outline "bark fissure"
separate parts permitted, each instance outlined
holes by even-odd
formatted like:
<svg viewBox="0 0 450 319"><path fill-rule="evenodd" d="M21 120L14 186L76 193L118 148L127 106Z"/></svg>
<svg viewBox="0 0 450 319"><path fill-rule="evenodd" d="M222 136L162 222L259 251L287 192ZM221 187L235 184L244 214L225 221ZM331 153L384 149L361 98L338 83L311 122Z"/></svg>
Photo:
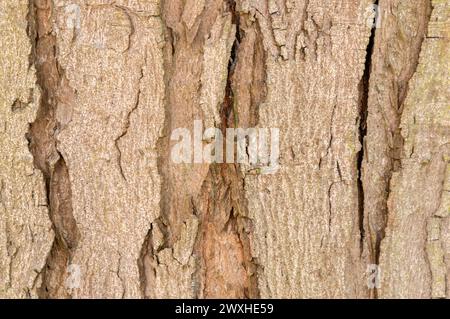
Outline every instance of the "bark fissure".
<svg viewBox="0 0 450 319"><path fill-rule="evenodd" d="M196 96L208 85L203 78L213 65L207 65L208 52L217 37L217 22L222 21L222 39L226 34L227 24L231 22L232 28L230 46L226 54L227 68L222 89L223 101L215 106L219 121L214 120L215 126L225 134L226 128L236 126L240 120L245 121L249 113L254 123L260 92L256 92L257 83L252 83L252 102L239 119L233 82L238 65L240 46L244 34L241 28L240 13L234 1L219 1L209 2L196 9L188 8L176 1L164 1L162 8L172 7L170 12L163 9L163 19L166 29L165 63L166 105L166 114L164 134L159 142L158 149L159 156L158 167L162 180L161 215L155 220L143 246L140 263L142 287L144 296L155 295L153 288L159 270L170 265L160 263L161 256L170 253L177 268L186 270L193 266L190 272L190 296L197 298L220 297L249 298L259 296L256 280L256 267L250 251L250 242L248 237L251 222L247 217L244 193L244 178L238 165L224 163L173 165L170 161L171 142L169 139L173 129L191 122L200 116L204 123L211 123L210 116L204 107L199 113ZM184 231L190 227L194 225L195 234L189 235L193 240L192 252L187 256L187 252L181 254L179 250L182 246L189 252ZM198 85L180 90L176 84L188 77L198 79ZM186 101L186 111L181 114L177 104L181 100ZM202 68L189 68L193 60L202 63ZM186 13L192 14L191 9L197 12L194 18ZM204 34L214 33L205 39ZM179 11L172 9L179 4ZM255 60L253 51L250 59ZM198 184L198 192L193 191ZM178 181L185 181L181 186Z"/></svg>
<svg viewBox="0 0 450 319"><path fill-rule="evenodd" d="M205 298L217 297L236 298L256 298L260 296L257 285L257 267L250 250L250 242L248 236L252 221L248 218L247 205L244 195L244 178L239 164L221 163L213 163L202 186L201 197L194 202L194 210L200 219L200 223L195 250L195 254L200 255L200 263L193 279L199 289L196 297ZM224 100L220 110L221 124L220 128L225 137L227 127L237 127L239 121L238 111L236 107L235 90L233 83L237 70L240 44L245 33L241 28L241 17L235 1L227 1L233 24L236 28L235 38L230 54ZM249 110L253 115L257 112Z"/></svg>
<svg viewBox="0 0 450 319"><path fill-rule="evenodd" d="M360 242L360 253L363 254L365 236L364 221L365 216L364 207L364 190L362 170L365 153L365 140L367 133L367 126L369 91L369 87L371 74L372 58L375 42L376 30L373 26L366 51L366 58L364 71L360 86L360 104L359 127L359 138L361 147L357 157L357 168L358 178L357 182L358 190L359 220ZM374 5L378 6L378 0L376 0Z"/></svg>
<svg viewBox="0 0 450 319"><path fill-rule="evenodd" d="M40 297L46 298L60 296L69 296L65 286L66 271L71 259L71 252L76 248L79 238L79 234L72 210L71 189L69 171L64 158L57 148L57 134L63 129L63 125L59 122L56 116L58 103L70 103L74 92L68 85L63 72L58 63L56 53L56 39L52 31L53 1L30 1L30 17L29 34L33 44L32 62L36 68L37 78L37 85L41 90L41 97L37 117L31 125L27 136L30 150L34 158L34 166L42 172L45 180L49 217L52 222L55 235L53 246L47 258L46 265L42 271L42 284L39 290Z"/></svg>
<svg viewBox="0 0 450 319"><path fill-rule="evenodd" d="M423 41L425 37L431 11L431 1L426 0L408 4L400 1L392 0L388 1L376 1L378 12L376 27L372 29L372 42L371 67L365 88L364 100L367 113L364 145L360 160L360 170L363 194L367 197L362 204L364 212L362 218L364 222L363 228L366 233L369 258L371 263L379 265L382 243L386 235L386 229L389 217L389 207L388 200L392 194L393 180L394 174L402 170L402 161L405 157L404 150L405 139L402 130L402 118L409 87L409 83L416 71ZM379 289L374 289L373 294L377 298L379 294Z"/></svg>
<svg viewBox="0 0 450 319"><path fill-rule="evenodd" d="M115 139L114 144L118 153L118 157L117 162L118 160L119 171L124 181L127 181L122 164L122 152L120 148L120 142L126 135L130 126L132 113L133 114L138 108L140 103L141 95L141 91L140 86L142 81L144 77L144 71L142 67L140 71L140 76L138 82L139 82L138 86L139 86L136 96L134 105L131 109L127 114L125 124L123 130L119 136ZM144 62L144 65L146 65L146 62Z"/></svg>

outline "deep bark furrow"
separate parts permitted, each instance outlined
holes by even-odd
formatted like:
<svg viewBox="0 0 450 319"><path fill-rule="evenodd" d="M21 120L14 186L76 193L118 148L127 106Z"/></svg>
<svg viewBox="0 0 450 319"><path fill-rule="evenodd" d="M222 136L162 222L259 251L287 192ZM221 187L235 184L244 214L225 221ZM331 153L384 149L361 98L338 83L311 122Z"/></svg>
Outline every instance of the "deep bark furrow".
<svg viewBox="0 0 450 319"><path fill-rule="evenodd" d="M57 134L62 128L56 117L58 103L69 103L73 95L73 90L67 86L64 76L64 72L58 64L56 53L56 37L52 34L53 14L53 1L30 1L30 9L35 19L29 29L30 33L34 40L33 64L36 69L38 85L41 90L41 99L36 120L31 124L28 136L31 153L34 155L35 165L43 173L46 185L49 214L55 233L55 240L51 251L47 259L47 264L43 270L43 281L40 293L41 297L68 296L62 291L65 291L66 268L70 262L71 250L76 248L79 237L78 230L72 212L72 203L69 174L65 161L57 147Z"/></svg>
<svg viewBox="0 0 450 319"><path fill-rule="evenodd" d="M148 238L155 238L155 231L163 236L159 243L152 242L156 247L147 250L148 257L143 256L145 273L149 276L162 270L159 263L163 257L169 268L177 269L177 275L183 277L178 279L186 283L182 295L193 297L204 296L197 287L206 285L202 274L209 270L198 267L209 267L201 248L207 244L198 242L204 237L200 233L203 225L208 222L204 218L207 209L203 204L209 201L208 196L202 200L202 186L207 179L211 166L207 163L181 164L173 164L171 156L171 133L178 128L186 128L191 131L195 120L200 120L205 128L216 127L221 125L220 109L221 105L220 96L226 99L227 76L226 72L236 34L232 14L229 7L225 7L221 1L211 1L203 3L191 3L184 5L183 1L164 1L162 18L166 26L165 62L166 74L166 94L165 98L166 110L165 136L160 142L160 157L159 170L162 177L162 194L160 223L154 223ZM165 296L156 283L146 280L145 296ZM215 291L206 296L226 297L226 291ZM218 95L215 102L207 99L213 89L212 94ZM219 76L221 81L211 81L210 76ZM229 276L224 276L221 280L236 280ZM170 286L173 279L167 278L166 286ZM235 297L244 296L239 291ZM215 69L221 73L209 73ZM189 83L184 83L185 79L190 79ZM197 212L202 207L205 211ZM225 269L229 268L226 262Z"/></svg>
<svg viewBox="0 0 450 319"><path fill-rule="evenodd" d="M235 298L256 298L260 296L257 285L257 266L254 262L251 252L250 242L247 234L251 231L252 222L248 217L247 203L244 195L244 178L239 164L225 163L219 164L213 163L203 184L200 198L194 202L194 208L200 219L200 227L194 252L200 257L200 261L195 279L201 288L197 297L204 298L220 297ZM242 116L256 112L251 110L257 108L259 101L252 101L242 113L240 118L235 98L236 90L241 89L236 83L238 76L237 72L242 72L241 64L253 63L255 69L263 67L264 61L258 59L258 43L252 45L255 52L244 52L242 55L240 50L247 50L246 30L241 30L241 17L234 1L229 1L229 10L232 16L232 21L236 28L236 34L230 55L224 101L220 108L221 123L219 127L225 137L227 127L235 128L245 121L255 125L255 119L247 119ZM253 75L250 79L250 86L258 85ZM264 92L264 88L258 88L260 94ZM247 32L255 32L254 29ZM224 155L226 150L224 146Z"/></svg>
<svg viewBox="0 0 450 319"><path fill-rule="evenodd" d="M359 128L359 140L361 144L361 149L358 154L357 164L358 180L358 188L359 216L360 246L361 256L363 253L365 242L365 236L364 221L365 217L364 189L362 172L363 162L365 154L365 140L367 133L368 104L370 76L371 76L372 58L375 41L376 30L373 26L367 47L365 65L363 76L360 85L360 105ZM374 2L374 6L378 6L378 0ZM374 16L373 20L375 25L377 17Z"/></svg>
<svg viewBox="0 0 450 319"><path fill-rule="evenodd" d="M184 164L171 164L170 151L173 144L169 139L172 131L180 127L191 129L194 120L201 120L205 128L216 127L225 133L227 127L236 125L237 115L232 84L233 75L237 68L237 58L241 39L239 23L240 18L233 0L223 6L221 1L208 2L198 8L183 7L181 2L165 1L163 8L163 19L166 25L166 112L165 137L160 140L159 152L160 156L159 168L163 183L162 188L161 215L159 222L153 223L141 259L144 284L144 293L147 297L158 295L155 291L157 284L153 281L161 268L161 259L170 250L173 255L166 262L177 268L188 284L186 294L196 298L219 297L249 298L257 296L255 273L248 240L246 236L248 222L245 217L245 204L242 196L243 180L234 164L197 163L190 169ZM206 87L210 70L218 67L222 80L214 87ZM206 90L214 90L222 99L211 105L204 95L212 93ZM182 89L177 84L187 78L194 79ZM208 59L212 56L218 56L220 60L211 65ZM155 232L162 238L155 243ZM201 78L203 87L196 84ZM210 40L204 40L208 32ZM198 61L200 68L196 64L191 61ZM253 59L253 54L246 58Z"/></svg>
<svg viewBox="0 0 450 319"><path fill-rule="evenodd" d="M431 5L429 0L425 0L408 3L395 0L376 0L377 14L373 29L374 40L371 56L370 80L367 79L365 88L366 118L366 132L363 143L365 152L361 161L360 169L362 182L362 188L365 199L363 206L364 214L364 230L368 236L368 252L371 263L378 265L380 256L380 245L384 237L388 218L387 200L391 191L390 186L393 173L401 169L401 160L403 156L403 138L401 132L401 121L405 98L408 91L409 82L415 71L417 66L422 43L425 36L430 14Z"/></svg>

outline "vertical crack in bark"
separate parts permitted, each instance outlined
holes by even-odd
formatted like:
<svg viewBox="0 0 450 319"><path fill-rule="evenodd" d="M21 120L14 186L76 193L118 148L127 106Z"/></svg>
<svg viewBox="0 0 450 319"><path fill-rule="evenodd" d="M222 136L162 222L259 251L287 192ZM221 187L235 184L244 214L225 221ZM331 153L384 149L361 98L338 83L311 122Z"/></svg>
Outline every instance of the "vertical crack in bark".
<svg viewBox="0 0 450 319"><path fill-rule="evenodd" d="M363 252L365 236L364 221L365 216L364 211L364 192L362 170L363 162L365 154L365 140L367 133L368 102L369 98L369 87L372 63L372 57L374 49L376 30L376 28L372 28L371 33L366 51L366 58L364 71L360 86L360 101L359 132L359 136L361 147L361 149L358 154L357 160L358 182L357 180L358 192L359 222L360 240L360 250L361 256ZM378 6L378 0L374 2Z"/></svg>
<svg viewBox="0 0 450 319"><path fill-rule="evenodd" d="M197 271L193 278L199 288L196 297L205 298L258 298L259 294L257 282L257 267L251 253L249 235L253 222L248 218L247 201L244 195L244 177L238 164L226 163L212 163L208 175L202 186L201 194L198 200L194 200L194 208L201 221L194 251L200 258ZM236 27L236 34L230 56L224 100L220 112L222 133L225 137L227 127L236 127L239 121L238 112L236 107L235 94L233 86L234 75L237 70L239 47L242 40L242 32L240 24L240 14L237 10L235 1L227 1L228 9L232 15L232 22ZM258 113L248 109L250 115ZM224 145L223 154L226 150ZM251 107L255 107L254 102Z"/></svg>
<svg viewBox="0 0 450 319"><path fill-rule="evenodd" d="M59 103L63 103L65 107L69 107L75 93L68 85L63 72L58 63L56 55L56 39L52 29L53 21L52 17L54 5L52 1L30 0L29 4L30 8L29 33L33 46L32 63L36 67L37 83L41 90L41 98L36 119L31 125L27 135L30 150L34 158L34 164L36 168L42 171L45 180L49 215L52 222L55 235L54 243L47 259L46 265L42 271L42 285L38 291L41 298L69 297L65 284L66 269L70 261L71 252L76 248L79 238L79 233L72 212L71 188L68 168L64 159L57 148L57 134L62 130L63 126L56 118L56 111Z"/></svg>
<svg viewBox="0 0 450 319"><path fill-rule="evenodd" d="M404 156L403 152L404 140L401 130L401 122L404 106L408 91L409 82L416 71L423 40L425 36L431 12L431 1L423 0L410 4L393 0L380 2L384 7L378 6L380 1L375 1L381 25L377 25L378 30L373 28L368 50L365 73L361 84L362 106L361 111L365 117L360 132L363 148L359 155L358 166L360 177L360 226L367 238L368 252L371 263L380 264L381 244L385 236L385 232L389 216L388 211L388 201L393 173L398 172L401 168L401 161ZM378 290L374 289L373 296L377 298ZM364 164L364 172L361 171Z"/></svg>
<svg viewBox="0 0 450 319"><path fill-rule="evenodd" d="M133 113L137 110L140 104L141 96L142 92L141 91L141 83L144 77L144 71L143 67L141 67L137 93L134 104L130 111L127 113L124 127L120 135L114 140L114 144L118 154L118 158L117 160L120 174L124 181L127 182L127 179L123 168L122 161L122 152L120 148L120 141L127 135L131 122L131 117ZM145 61L143 65L147 65Z"/></svg>
<svg viewBox="0 0 450 319"><path fill-rule="evenodd" d="M190 258L195 260L193 272L191 278L193 296L197 298L219 297L224 298L254 298L259 296L256 278L256 265L251 255L248 235L251 231L251 223L247 213L247 205L244 196L244 178L237 164L181 164L177 166L170 163L171 136L172 130L181 127L191 127L193 119L206 119L205 109L199 110L199 94L202 90L202 72L207 72L204 59L205 42L211 32L212 26L217 26L218 22L227 24L227 17L231 14L231 22L237 29L229 60L223 103L219 111L220 119L218 128L225 133L226 128L237 124L238 119L235 100L235 93L232 83L237 66L238 55L241 38L240 17L234 1L217 1L206 2L201 12L196 14L195 21L190 18L190 27L180 20L186 19L184 3L174 0L165 0L163 4L163 20L166 27L165 63L166 113L164 133L158 144L158 167L162 182L161 191L161 214L153 223L143 247L139 263L143 293L145 297L159 295L154 290L159 272L159 254L168 248L174 258L173 263L180 262L180 256L176 256L177 246L183 237L183 230L190 220L195 219L198 223L194 246ZM265 89L260 87L265 81L251 84L252 103L247 107L255 109ZM264 63L264 55L251 53L251 63ZM255 45L262 53L262 36ZM245 110L246 114L256 114L255 110ZM184 80L189 77L189 84ZM203 65L203 69L195 65Z"/></svg>

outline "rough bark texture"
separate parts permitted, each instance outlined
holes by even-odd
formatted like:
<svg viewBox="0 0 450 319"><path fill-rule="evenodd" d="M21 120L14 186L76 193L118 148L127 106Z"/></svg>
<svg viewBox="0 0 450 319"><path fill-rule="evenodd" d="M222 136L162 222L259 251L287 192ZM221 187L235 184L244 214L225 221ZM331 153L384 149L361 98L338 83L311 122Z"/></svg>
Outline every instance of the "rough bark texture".
<svg viewBox="0 0 450 319"><path fill-rule="evenodd" d="M33 158L29 150L26 135L30 123L35 120L39 104L40 90L35 86L36 78L35 66L31 57L32 47L27 31L29 9L27 1L13 2L3 0L0 4L0 62L2 66L0 73L0 143L1 147L0 158L0 296L11 298L37 297L37 289L41 284L41 274L54 237L48 213L45 185L42 173L33 167Z"/></svg>
<svg viewBox="0 0 450 319"><path fill-rule="evenodd" d="M449 228L449 199L450 147L450 116L449 107L450 93L449 66L450 56L449 37L450 7L448 1L433 1L433 9L416 72L411 80L400 123L401 133L404 143L401 155L400 170L394 173L391 181L388 205L388 219L386 237L382 243L380 265L384 273L381 285L381 297L424 298L450 298Z"/></svg>
<svg viewBox="0 0 450 319"><path fill-rule="evenodd" d="M15 298L376 298L450 298L450 155L449 27L450 0L5 0L0 3L0 278L0 297ZM216 163L175 164L170 155L175 143L170 136L176 128L187 128L195 139L194 120L201 120L203 128L275 128L281 129L279 171L267 175L259 165ZM378 290L368 286L368 265L379 265L381 280ZM379 20L374 28L373 4L379 7ZM201 148L213 142L201 135Z"/></svg>
<svg viewBox="0 0 450 319"><path fill-rule="evenodd" d="M385 236L386 222L388 214L387 209L387 201L390 191L390 183L393 173L402 169L401 161L403 154L404 138L401 132L400 124L405 107L404 103L408 92L410 79L416 70L423 40L425 36L430 15L431 7L431 1L383 1L379 3L383 11L381 16L382 20L380 28L376 30L374 47L372 53L367 105L367 134L365 140L365 150L363 168L364 200L365 226L367 231L370 257L372 263L379 263L380 244Z"/></svg>

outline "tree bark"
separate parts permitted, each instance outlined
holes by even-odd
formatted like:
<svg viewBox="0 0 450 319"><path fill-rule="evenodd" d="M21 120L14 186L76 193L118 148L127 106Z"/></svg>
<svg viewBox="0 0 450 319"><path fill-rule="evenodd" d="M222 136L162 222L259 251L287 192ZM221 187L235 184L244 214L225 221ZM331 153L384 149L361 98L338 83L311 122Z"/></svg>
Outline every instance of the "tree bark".
<svg viewBox="0 0 450 319"><path fill-rule="evenodd" d="M7 0L0 2L0 144L0 297L13 298L450 298L450 165L449 0L57 0ZM173 131L183 127L196 139L195 123L226 133L229 128L279 129L280 146L278 170L269 174L256 164L195 161L181 164L173 162ZM200 149L213 143L202 135Z"/></svg>

